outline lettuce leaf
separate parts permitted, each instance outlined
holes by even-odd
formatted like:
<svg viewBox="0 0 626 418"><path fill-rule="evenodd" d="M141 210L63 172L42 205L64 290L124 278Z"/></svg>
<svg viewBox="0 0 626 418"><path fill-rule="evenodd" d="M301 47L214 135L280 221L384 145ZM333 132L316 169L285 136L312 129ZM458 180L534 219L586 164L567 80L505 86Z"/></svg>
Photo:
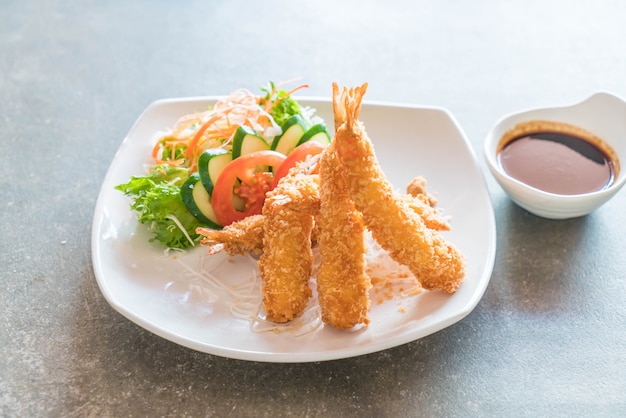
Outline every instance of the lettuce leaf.
<svg viewBox="0 0 626 418"><path fill-rule="evenodd" d="M293 115L301 113L301 109L298 103L290 96L286 97L288 92L284 90L279 90L275 92L273 96L271 96L272 91L274 91L275 83L270 81L269 87L263 87L260 89L266 93L264 99L273 102L280 101L274 105L270 114L279 126L282 126L286 120Z"/></svg>
<svg viewBox="0 0 626 418"><path fill-rule="evenodd" d="M165 165L158 165L151 168L147 175L138 177L133 176L128 183L118 185L114 187L133 199L131 210L137 211L137 218L140 223L145 224L152 235L151 242L157 241L170 248L188 248L193 246L189 240L173 219L178 220L196 245L200 240L200 236L195 231L201 224L187 209L181 197L181 187L189 175L188 170L184 168L178 168Z"/></svg>

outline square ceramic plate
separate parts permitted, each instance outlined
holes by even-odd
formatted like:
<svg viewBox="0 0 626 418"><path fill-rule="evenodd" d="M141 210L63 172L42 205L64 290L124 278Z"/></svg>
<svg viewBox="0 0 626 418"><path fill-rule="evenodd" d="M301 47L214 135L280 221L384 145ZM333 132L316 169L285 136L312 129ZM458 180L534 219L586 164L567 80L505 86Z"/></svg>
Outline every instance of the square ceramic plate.
<svg viewBox="0 0 626 418"><path fill-rule="evenodd" d="M378 158L388 178L398 190L404 190L408 182L418 174L427 178L429 190L438 197L438 206L451 220L452 230L444 233L467 257L466 277L460 289L453 295L425 291L417 295L400 295L389 300L379 300L373 295L369 326L357 331L336 331L310 319L301 326L270 332L261 332L246 317L247 313L234 310L233 299L239 297L235 286L248 283L258 287L255 260L250 257L231 258L223 254L208 256L206 248L200 247L184 253L165 254L163 249L148 242L149 237L129 208L130 200L113 187L144 173L157 132L167 129L182 115L207 109L217 97L160 100L153 103L141 114L120 147L105 177L96 206L92 234L92 251L94 270L100 288L107 301L124 316L146 329L175 343L203 352L236 359L272 362L305 362L338 359L375 352L416 340L456 323L472 311L482 297L490 278L494 262L496 233L493 210L484 179L468 141L455 120L445 109L370 102L363 103L360 118L374 144ZM299 103L313 107L332 126L332 108L329 99L298 97ZM220 282L230 290L219 289ZM308 314L316 316L313 308Z"/></svg>

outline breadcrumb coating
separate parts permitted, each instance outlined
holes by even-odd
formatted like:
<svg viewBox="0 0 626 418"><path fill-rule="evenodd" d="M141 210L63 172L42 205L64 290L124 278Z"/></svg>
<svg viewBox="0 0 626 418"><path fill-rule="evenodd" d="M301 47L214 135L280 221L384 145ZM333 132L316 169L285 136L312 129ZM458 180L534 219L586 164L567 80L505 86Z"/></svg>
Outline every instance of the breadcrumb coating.
<svg viewBox="0 0 626 418"><path fill-rule="evenodd" d="M288 322L298 317L305 309L312 294L309 282L312 273L313 257L311 246L311 234L313 226L313 214L319 210L319 179L302 173L292 169L266 197L263 212L265 219L263 231L263 253L259 260L259 269L262 281L263 304L268 320L276 322ZM302 210L302 202L316 201L313 210ZM309 194L316 195L309 199Z"/></svg>
<svg viewBox="0 0 626 418"><path fill-rule="evenodd" d="M221 230L216 230L208 228L198 228L196 232L204 237L201 241L201 245L209 246L209 255L215 254L221 251L225 251L230 255L243 255L247 253L260 254L263 252L263 232L265 219L263 215L262 214L249 216L239 221L234 222Z"/></svg>
<svg viewBox="0 0 626 418"><path fill-rule="evenodd" d="M337 85L333 83L333 98L335 107L342 107L345 121L335 132L334 145L344 171L350 195L356 207L363 215L366 226L384 249L399 263L407 265L425 289L432 290L436 289L451 293L457 290L461 283L465 274L465 259L455 246L444 239L438 232L428 228L423 219L412 210L407 202L396 194L384 174L376 158L373 146L358 118L362 99L368 84L349 89L344 88L340 96Z"/></svg>
<svg viewBox="0 0 626 418"><path fill-rule="evenodd" d="M338 329L350 329L357 325L369 323L368 311L370 307L369 290L371 286L370 280L365 271L365 257L364 226L360 212L356 211L347 189L340 164L331 144L323 153L320 162L320 211L317 220L319 227L319 238L320 262L317 273L317 282L318 298L324 322Z"/></svg>

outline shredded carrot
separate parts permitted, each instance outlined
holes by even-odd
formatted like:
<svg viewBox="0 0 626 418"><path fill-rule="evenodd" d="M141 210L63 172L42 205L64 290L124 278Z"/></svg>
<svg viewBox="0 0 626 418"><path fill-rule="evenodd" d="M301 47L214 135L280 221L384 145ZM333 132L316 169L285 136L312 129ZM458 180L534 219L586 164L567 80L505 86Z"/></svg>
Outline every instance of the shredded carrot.
<svg viewBox="0 0 626 418"><path fill-rule="evenodd" d="M197 171L197 160L202 152L208 149L218 147L228 147L237 129L241 126L248 126L263 135L268 128L279 129L270 113L275 106L296 91L309 86L305 84L299 85L281 97L278 96L279 87L293 80L275 84L267 98L256 95L246 89L237 89L215 103L212 109L205 111L182 116L175 122L169 133L159 139L152 150L151 157L156 164L163 164L186 167L192 172ZM171 148L168 155L162 155L167 146ZM180 151L185 158L176 158L177 152L180 156Z"/></svg>
<svg viewBox="0 0 626 418"><path fill-rule="evenodd" d="M187 146L186 155L187 159L191 160L195 156L196 148L200 140L203 136L206 130L222 116L220 115L215 115L205 122L196 132L192 139Z"/></svg>
<svg viewBox="0 0 626 418"><path fill-rule="evenodd" d="M161 145L159 141L157 141L154 146L152 150L151 157L157 164L161 164L160 160L158 157L159 152L161 148Z"/></svg>
<svg viewBox="0 0 626 418"><path fill-rule="evenodd" d="M186 129L195 124L201 122L201 118L196 115L193 115L194 117L184 121L180 121L180 123L177 122L175 125L176 129L172 134L172 136L178 136L182 134Z"/></svg>

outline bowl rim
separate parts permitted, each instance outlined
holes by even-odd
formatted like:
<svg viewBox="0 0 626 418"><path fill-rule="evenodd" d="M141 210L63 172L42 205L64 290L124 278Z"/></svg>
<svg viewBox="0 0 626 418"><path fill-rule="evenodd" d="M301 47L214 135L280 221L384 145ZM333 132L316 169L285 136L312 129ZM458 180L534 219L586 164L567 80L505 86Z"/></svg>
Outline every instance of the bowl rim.
<svg viewBox="0 0 626 418"><path fill-rule="evenodd" d="M589 104L595 101L604 100L611 100L616 101L626 108L626 101L615 94L605 91L597 91L583 100L571 104L558 106L530 107L503 115L496 121L488 132L483 145L483 153L489 169L494 177L505 191L509 192L502 182L504 181L544 199L568 201L586 199L600 199L616 192L623 187L626 180L626 165L622 166L611 184L600 190L579 194L561 194L545 191L529 185L509 175L497 161L497 153L498 145L502 136L506 131L522 121L518 121L507 125L508 120L522 118L527 115L545 112L552 112L559 111L566 112L571 109ZM549 117L543 118L532 117L525 120L541 120L561 122ZM612 148L619 162L623 162L622 157L613 145L609 144ZM571 122L565 122L572 124L576 124Z"/></svg>

